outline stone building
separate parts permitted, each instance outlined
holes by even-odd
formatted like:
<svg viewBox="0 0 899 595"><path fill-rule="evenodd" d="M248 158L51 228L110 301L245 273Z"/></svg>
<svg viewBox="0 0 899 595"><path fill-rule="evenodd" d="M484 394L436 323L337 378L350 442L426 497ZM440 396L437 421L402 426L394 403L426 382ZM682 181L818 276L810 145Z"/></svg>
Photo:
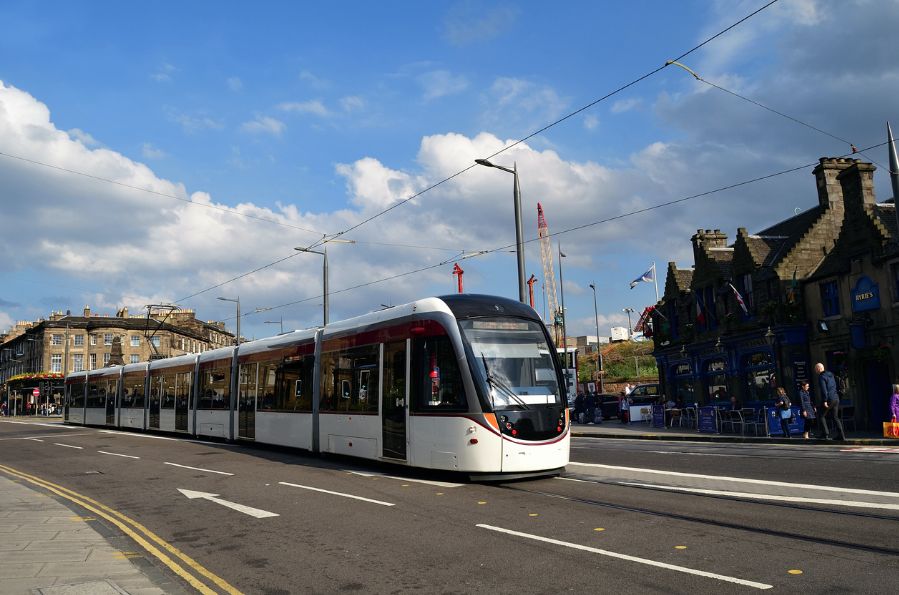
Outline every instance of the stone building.
<svg viewBox="0 0 899 595"><path fill-rule="evenodd" d="M847 415L855 417L859 425L876 429L884 415L889 381L897 372L897 350L893 342L899 323L895 306L899 307L899 262L894 205L876 203L873 190L873 165L855 160L822 158L814 170L818 197L816 206L754 234L740 227L732 244L720 230L700 230L691 238L695 263L692 269L679 269L674 261L668 264L664 295L653 314L655 353L664 390L687 403L711 404L735 396L743 405L771 401L777 386L784 386L795 399L798 381L810 380L817 391L812 369L815 362L822 361L839 376ZM882 286L889 289L883 300L878 297Z"/></svg>
<svg viewBox="0 0 899 595"><path fill-rule="evenodd" d="M234 343L234 335L226 331L223 322L205 322L197 320L192 310L153 310L147 315L129 315L127 308L120 309L115 316L97 315L86 306L79 316L54 311L48 318L33 322L21 322L0 338L0 386L3 390L1 399L6 400L9 393L18 391L23 399L30 398L32 388L44 388L29 385L30 378L16 378L25 375L43 374L46 378L60 377L66 373L176 356L188 353L199 353ZM60 381L56 381L51 391L61 397Z"/></svg>

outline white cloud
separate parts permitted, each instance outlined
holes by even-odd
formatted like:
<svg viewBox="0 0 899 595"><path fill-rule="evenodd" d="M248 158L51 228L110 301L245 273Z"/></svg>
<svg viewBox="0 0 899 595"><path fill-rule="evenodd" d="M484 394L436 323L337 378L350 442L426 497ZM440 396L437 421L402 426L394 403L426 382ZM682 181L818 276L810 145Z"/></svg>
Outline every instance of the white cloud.
<svg viewBox="0 0 899 595"><path fill-rule="evenodd" d="M517 130L530 129L556 119L564 113L569 104L568 100L560 96L553 88L523 79L506 77L496 79L482 100L486 107L484 114L485 126L491 128L499 126L513 128Z"/></svg>
<svg viewBox="0 0 899 595"><path fill-rule="evenodd" d="M599 118L594 114L589 114L583 118L584 128L591 131L595 130L599 125Z"/></svg>
<svg viewBox="0 0 899 595"><path fill-rule="evenodd" d="M238 77L234 76L235 77L229 77L226 81L227 86L231 91L236 92L243 90L243 84L242 80Z"/></svg>
<svg viewBox="0 0 899 595"><path fill-rule="evenodd" d="M345 112L351 112L360 110L365 107L365 102L363 98L358 96L347 96L340 99L340 105Z"/></svg>
<svg viewBox="0 0 899 595"><path fill-rule="evenodd" d="M321 100L316 99L300 102L285 102L281 103L277 106L279 110L289 112L305 114L309 114L322 117L329 117L331 113Z"/></svg>
<svg viewBox="0 0 899 595"><path fill-rule="evenodd" d="M330 87L330 82L317 76L308 70L303 70L298 75L299 79L314 89L319 90L325 89Z"/></svg>
<svg viewBox="0 0 899 595"><path fill-rule="evenodd" d="M157 148L150 143L143 143L141 149L141 153L144 158L154 160L165 158L168 155L162 150Z"/></svg>
<svg viewBox="0 0 899 595"><path fill-rule="evenodd" d="M279 137L286 128L284 122L268 116L257 115L253 120L245 122L241 125L241 130L248 133L255 134L268 134Z"/></svg>
<svg viewBox="0 0 899 595"><path fill-rule="evenodd" d="M454 45L461 46L488 41L497 37L513 25L519 13L517 8L513 6L503 6L485 7L481 3L459 2L454 5L444 20L444 38Z"/></svg>
<svg viewBox="0 0 899 595"><path fill-rule="evenodd" d="M74 140L81 142L85 147L95 147L101 144L89 134L77 128L73 128L68 131L69 136Z"/></svg>
<svg viewBox="0 0 899 595"><path fill-rule="evenodd" d="M206 130L218 130L224 127L222 122L202 113L194 115L178 112L168 107L167 112L167 117L172 121L180 125L184 132L191 134Z"/></svg>
<svg viewBox="0 0 899 595"><path fill-rule="evenodd" d="M417 79L424 91L423 96L424 100L428 101L442 97L457 94L462 92L467 88L469 83L463 75L454 75L450 72L446 70L435 70L418 75Z"/></svg>
<svg viewBox="0 0 899 595"><path fill-rule="evenodd" d="M176 67L168 63L164 63L154 72L150 74L151 81L152 80L159 83L170 83L173 79L172 75L177 71Z"/></svg>
<svg viewBox="0 0 899 595"><path fill-rule="evenodd" d="M641 98L629 98L615 101L610 109L611 112L615 114L623 113L637 108L641 106L643 102Z"/></svg>

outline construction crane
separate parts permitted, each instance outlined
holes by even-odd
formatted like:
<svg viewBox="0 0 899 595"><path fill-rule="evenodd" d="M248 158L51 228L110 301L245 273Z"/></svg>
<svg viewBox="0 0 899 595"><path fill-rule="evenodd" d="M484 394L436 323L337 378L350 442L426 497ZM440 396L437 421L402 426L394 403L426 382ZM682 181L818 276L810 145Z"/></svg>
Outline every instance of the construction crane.
<svg viewBox="0 0 899 595"><path fill-rule="evenodd" d="M556 345L560 344L561 323L562 319L557 294L554 270L554 260L549 231L541 204L538 202L537 206L538 214L538 236L540 244L543 269L544 283L548 304L548 316L551 320L545 322L552 326L552 332Z"/></svg>

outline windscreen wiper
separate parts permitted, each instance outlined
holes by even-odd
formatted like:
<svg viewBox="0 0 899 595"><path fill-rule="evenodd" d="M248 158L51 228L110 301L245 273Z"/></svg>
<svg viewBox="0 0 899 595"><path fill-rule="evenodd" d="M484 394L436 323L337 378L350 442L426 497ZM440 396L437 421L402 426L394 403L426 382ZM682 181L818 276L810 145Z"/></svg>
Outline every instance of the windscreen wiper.
<svg viewBox="0 0 899 595"><path fill-rule="evenodd" d="M528 411L530 408L525 401L520 398L507 384L492 374L483 352L481 352L482 361L484 366L487 381L491 386L491 388L498 388L520 406Z"/></svg>

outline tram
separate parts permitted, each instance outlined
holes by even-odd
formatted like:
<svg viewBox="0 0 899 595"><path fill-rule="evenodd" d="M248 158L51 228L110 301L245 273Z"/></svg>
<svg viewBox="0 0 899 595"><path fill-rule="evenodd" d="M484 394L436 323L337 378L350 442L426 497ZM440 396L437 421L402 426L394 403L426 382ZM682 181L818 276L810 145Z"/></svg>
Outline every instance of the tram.
<svg viewBox="0 0 899 595"><path fill-rule="evenodd" d="M473 475L527 475L559 472L569 462L570 430L561 364L545 327L532 307L505 298L470 294L428 298L313 329L296 331L206 352L67 375L64 420L69 423L262 443L390 462L413 467L464 472Z"/></svg>

